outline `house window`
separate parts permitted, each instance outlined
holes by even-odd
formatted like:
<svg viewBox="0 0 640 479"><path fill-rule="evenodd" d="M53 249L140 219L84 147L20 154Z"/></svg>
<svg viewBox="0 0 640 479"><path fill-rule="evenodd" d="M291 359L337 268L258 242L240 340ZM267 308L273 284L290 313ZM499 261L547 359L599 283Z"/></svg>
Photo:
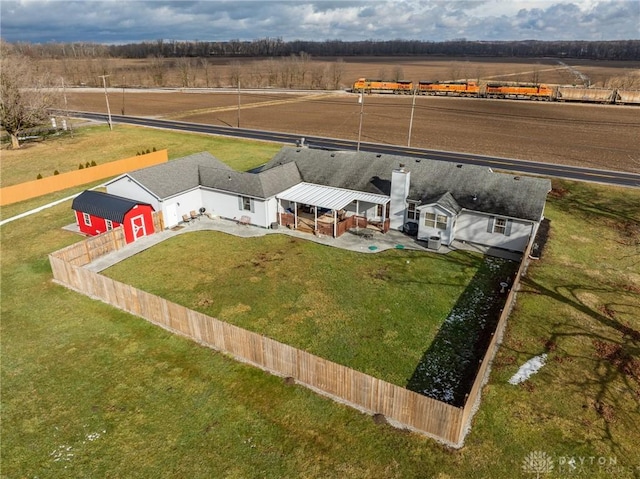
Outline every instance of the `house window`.
<svg viewBox="0 0 640 479"><path fill-rule="evenodd" d="M92 226L91 219L90 215L87 213L83 213L83 217L84 223L86 226Z"/></svg>
<svg viewBox="0 0 640 479"><path fill-rule="evenodd" d="M407 219L416 221L419 220L419 216L420 214L418 210L416 209L418 204L414 203L410 203L412 202L408 203L407 214Z"/></svg>
<svg viewBox="0 0 640 479"><path fill-rule="evenodd" d="M242 211L247 211L254 212L254 201L252 198L243 196L238 196L239 202L239 209Z"/></svg>
<svg viewBox="0 0 640 479"><path fill-rule="evenodd" d="M510 219L499 217L492 217L489 219L489 223L487 231L490 233L501 234L507 236L511 235L511 230L513 221Z"/></svg>
<svg viewBox="0 0 640 479"><path fill-rule="evenodd" d="M434 213L425 213L425 226L427 227L434 228L442 230L447 230L447 223L448 219L446 215L442 215Z"/></svg>
<svg viewBox="0 0 640 479"><path fill-rule="evenodd" d="M109 231L113 229L113 224L111 220L107 219L105 221L106 226L106 230Z"/></svg>

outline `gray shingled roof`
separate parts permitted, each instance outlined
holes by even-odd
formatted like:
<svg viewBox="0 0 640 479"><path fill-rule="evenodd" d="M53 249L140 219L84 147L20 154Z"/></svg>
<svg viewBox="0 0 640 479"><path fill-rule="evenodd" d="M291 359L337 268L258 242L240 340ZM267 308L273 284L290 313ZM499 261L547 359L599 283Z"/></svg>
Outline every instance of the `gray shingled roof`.
<svg viewBox="0 0 640 479"><path fill-rule="evenodd" d="M182 192L198 187L200 183L199 167L204 167L228 170L234 172L230 167L216 158L208 152L201 152L195 154L131 172L129 176L144 187L161 200Z"/></svg>
<svg viewBox="0 0 640 479"><path fill-rule="evenodd" d="M290 163L278 166L266 171L258 173L238 172L234 170L214 168L200 167L200 183L203 187L207 187L215 189L258 198L267 198L275 196L277 194L302 181L295 163Z"/></svg>
<svg viewBox="0 0 640 479"><path fill-rule="evenodd" d="M129 176L161 200L192 189L201 186L248 196L260 198L269 198L302 181L300 174L295 163L287 164L259 173L238 172L216 158L208 152L202 152L185 157L131 172Z"/></svg>
<svg viewBox="0 0 640 479"><path fill-rule="evenodd" d="M490 168L471 165L458 165L454 163L425 159L415 159L397 155L379 154L366 152L334 151L306 148L284 147L261 170L266 171L279 165L295 162L303 181L317 184L386 195L390 195L391 172L401 164L411 173L409 199L422 202L433 202L449 192L459 207L487 213L537 221L541 218L547 194L552 189L549 179L513 175L493 172Z"/></svg>
<svg viewBox="0 0 640 479"><path fill-rule="evenodd" d="M445 192L445 193L433 198L426 197L421 200L421 205L436 204L443 207L447 210L455 213L459 213L462 209L450 192Z"/></svg>

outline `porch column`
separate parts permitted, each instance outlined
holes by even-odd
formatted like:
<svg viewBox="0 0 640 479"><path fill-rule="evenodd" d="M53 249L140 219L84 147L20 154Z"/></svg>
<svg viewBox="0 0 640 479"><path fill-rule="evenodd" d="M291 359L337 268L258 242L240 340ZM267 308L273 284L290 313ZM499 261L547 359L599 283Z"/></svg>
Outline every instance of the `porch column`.
<svg viewBox="0 0 640 479"><path fill-rule="evenodd" d="M298 203L294 202L294 229L297 229L298 225L297 212L297 204Z"/></svg>
<svg viewBox="0 0 640 479"><path fill-rule="evenodd" d="M334 209L333 212L333 237L336 238L337 236L337 210Z"/></svg>
<svg viewBox="0 0 640 479"><path fill-rule="evenodd" d="M356 230L360 229L359 228L359 200L356 200Z"/></svg>
<svg viewBox="0 0 640 479"><path fill-rule="evenodd" d="M314 209L314 233L318 230L317 217L317 206L314 205L313 207Z"/></svg>
<svg viewBox="0 0 640 479"><path fill-rule="evenodd" d="M277 217L279 226L282 226L281 217L282 211L281 213L282 208L281 205L281 200L279 197L277 200Z"/></svg>
<svg viewBox="0 0 640 479"><path fill-rule="evenodd" d="M384 205L383 212L383 225L382 230L383 228L383 233L387 233L388 229L386 229L386 225L388 218L389 210L389 206L390 202L386 202Z"/></svg>

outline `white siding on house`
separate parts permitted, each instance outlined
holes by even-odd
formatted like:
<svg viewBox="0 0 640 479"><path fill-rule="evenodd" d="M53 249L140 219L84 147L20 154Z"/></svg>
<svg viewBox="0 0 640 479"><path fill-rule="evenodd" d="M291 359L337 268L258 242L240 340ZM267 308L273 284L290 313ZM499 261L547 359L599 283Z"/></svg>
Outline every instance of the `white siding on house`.
<svg viewBox="0 0 640 479"><path fill-rule="evenodd" d="M278 220L277 216L278 206L278 200L274 197L267 200L264 205L265 207L265 217L266 225L269 226L273 223L276 223Z"/></svg>
<svg viewBox="0 0 640 479"><path fill-rule="evenodd" d="M508 235L494 232L489 232L488 229L491 218L497 218L486 214L481 214L465 210L458 215L455 231L455 240L464 241L516 251L524 251L531 235L533 230L533 226L531 222L513 219L509 219L510 225Z"/></svg>
<svg viewBox="0 0 640 479"><path fill-rule="evenodd" d="M209 213L223 218L240 220L241 216L246 216L250 218L251 224L264 227L268 227L270 223L276 221L276 205L273 206L273 212L268 212L265 200L255 198L251 198L253 211L241 209L239 199L242 195L217 191L208 189L202 189L202 204Z"/></svg>
<svg viewBox="0 0 640 479"><path fill-rule="evenodd" d="M160 211L159 200L147 190L143 188L137 183L125 176L115 180L106 186L107 193L119 196L152 205L155 211Z"/></svg>
<svg viewBox="0 0 640 479"><path fill-rule="evenodd" d="M183 214L189 216L190 212L193 211L198 212L203 205L202 196L200 188L194 189L169 198L164 199L162 202L162 208L163 216L165 219L165 227L169 228L176 225L171 224L167 224L167 220L170 218L170 214L168 213L167 208L173 208L169 205L175 204L177 209L178 221L182 221Z"/></svg>
<svg viewBox="0 0 640 479"><path fill-rule="evenodd" d="M419 227L417 239L423 240L427 240L432 236L440 236L442 245L450 245L454 238L454 228L456 224L456 216L438 205L429 205L418 209L420 216L418 222ZM447 225L446 229L442 229L435 227L426 226L425 221L425 217L426 213L430 213L438 215L442 215L447 217Z"/></svg>

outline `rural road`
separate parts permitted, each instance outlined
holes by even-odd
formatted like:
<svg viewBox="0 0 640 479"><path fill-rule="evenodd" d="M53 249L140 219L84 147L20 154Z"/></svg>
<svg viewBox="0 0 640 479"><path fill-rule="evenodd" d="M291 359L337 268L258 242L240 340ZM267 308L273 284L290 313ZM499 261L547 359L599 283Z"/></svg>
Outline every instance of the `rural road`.
<svg viewBox="0 0 640 479"><path fill-rule="evenodd" d="M393 154L444 161L485 166L498 170L606 184L630 187L640 187L640 174L548 163L462 153L365 142L360 142L358 146L361 150L379 153ZM111 115L112 122L126 124L198 133L236 137L240 138L294 144L301 139L301 135L287 133L248 129L139 117ZM320 137L304 136L305 144L310 147L341 150L357 150L358 141ZM108 122L107 114L74 111L64 113L73 117L103 122Z"/></svg>

